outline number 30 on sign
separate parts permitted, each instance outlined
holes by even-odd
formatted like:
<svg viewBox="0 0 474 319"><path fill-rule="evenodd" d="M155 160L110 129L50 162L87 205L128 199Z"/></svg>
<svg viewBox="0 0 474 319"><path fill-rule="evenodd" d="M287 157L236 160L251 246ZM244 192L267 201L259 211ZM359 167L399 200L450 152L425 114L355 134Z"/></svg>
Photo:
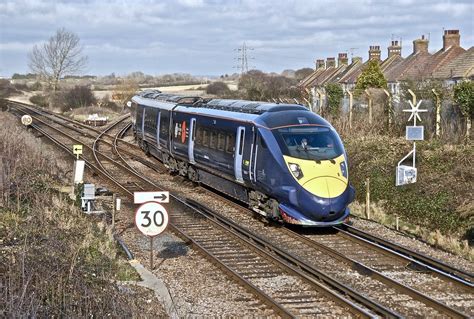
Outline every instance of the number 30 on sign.
<svg viewBox="0 0 474 319"><path fill-rule="evenodd" d="M168 222L168 214L166 210L163 206L158 203L154 202L148 202L141 205L137 210L135 216L135 223L138 229L146 236L153 237L161 233L166 229Z"/></svg>

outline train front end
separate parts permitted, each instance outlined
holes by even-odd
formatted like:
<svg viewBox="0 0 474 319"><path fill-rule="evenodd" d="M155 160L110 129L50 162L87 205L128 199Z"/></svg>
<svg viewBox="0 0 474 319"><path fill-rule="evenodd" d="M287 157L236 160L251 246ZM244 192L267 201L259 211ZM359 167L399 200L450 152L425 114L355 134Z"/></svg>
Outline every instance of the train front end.
<svg viewBox="0 0 474 319"><path fill-rule="evenodd" d="M292 177L294 186L288 189L286 201L280 201L279 208L282 219L287 223L311 226L320 226L324 227L342 223L349 215L349 203L353 201L355 194L354 188L350 185L347 159L341 139L332 126L321 124L293 125L274 129L273 134L279 145L283 156L284 164Z"/></svg>

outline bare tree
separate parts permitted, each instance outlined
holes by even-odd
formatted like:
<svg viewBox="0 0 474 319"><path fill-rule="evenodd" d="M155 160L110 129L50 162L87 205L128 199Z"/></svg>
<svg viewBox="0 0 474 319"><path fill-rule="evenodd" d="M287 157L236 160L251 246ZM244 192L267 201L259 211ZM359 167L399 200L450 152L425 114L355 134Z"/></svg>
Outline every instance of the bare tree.
<svg viewBox="0 0 474 319"><path fill-rule="evenodd" d="M86 65L87 61L87 57L82 54L82 48L79 37L74 33L70 32L63 28L57 30L55 35L51 37L47 42L39 46L35 45L29 55L29 66L32 71L46 80L54 92L57 91L60 78L68 75L72 75L82 70Z"/></svg>

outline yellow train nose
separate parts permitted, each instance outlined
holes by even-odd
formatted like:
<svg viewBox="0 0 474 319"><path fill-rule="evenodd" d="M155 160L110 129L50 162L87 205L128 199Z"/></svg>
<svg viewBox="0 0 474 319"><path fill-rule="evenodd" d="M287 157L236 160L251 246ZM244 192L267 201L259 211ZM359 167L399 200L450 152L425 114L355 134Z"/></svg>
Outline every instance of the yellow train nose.
<svg viewBox="0 0 474 319"><path fill-rule="evenodd" d="M342 194L345 190L347 186L346 182L336 177L326 176L321 177L317 177L310 180L301 185L306 189L306 190L319 197L326 198L333 198L338 196Z"/></svg>
<svg viewBox="0 0 474 319"><path fill-rule="evenodd" d="M346 189L348 185L347 172L345 164L345 159L344 154L334 159L318 161L300 159L287 156L283 156L286 162L290 171L297 182L306 190L316 196L323 198L332 198L340 196ZM291 166L296 166L297 170ZM345 173L342 171L344 166Z"/></svg>

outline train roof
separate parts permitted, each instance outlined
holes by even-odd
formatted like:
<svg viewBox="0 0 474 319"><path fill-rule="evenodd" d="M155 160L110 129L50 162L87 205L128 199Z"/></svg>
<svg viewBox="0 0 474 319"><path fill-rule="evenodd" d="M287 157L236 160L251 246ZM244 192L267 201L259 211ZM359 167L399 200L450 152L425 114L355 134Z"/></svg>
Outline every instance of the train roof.
<svg viewBox="0 0 474 319"><path fill-rule="evenodd" d="M330 125L324 119L308 110L305 106L294 104L282 104L265 102L241 100L219 99L205 99L198 97L188 97L169 94L161 94L153 95L149 94L147 97L141 96L135 96L132 100L140 104L163 109L196 114L225 118L257 123L265 126L271 128L287 125L308 124ZM286 111L284 116L280 116L278 112Z"/></svg>
<svg viewBox="0 0 474 319"><path fill-rule="evenodd" d="M152 101L157 101L166 102L177 105L183 105L187 107L192 107L208 109L214 109L240 113L258 114L262 114L266 112L273 112L291 110L307 110L307 108L301 105L293 104L282 104L266 102L242 100L220 99L208 99L192 96L182 96L170 94L166 94L153 90L143 92L139 95L133 98L136 102L153 107L163 107L162 104L154 103Z"/></svg>

